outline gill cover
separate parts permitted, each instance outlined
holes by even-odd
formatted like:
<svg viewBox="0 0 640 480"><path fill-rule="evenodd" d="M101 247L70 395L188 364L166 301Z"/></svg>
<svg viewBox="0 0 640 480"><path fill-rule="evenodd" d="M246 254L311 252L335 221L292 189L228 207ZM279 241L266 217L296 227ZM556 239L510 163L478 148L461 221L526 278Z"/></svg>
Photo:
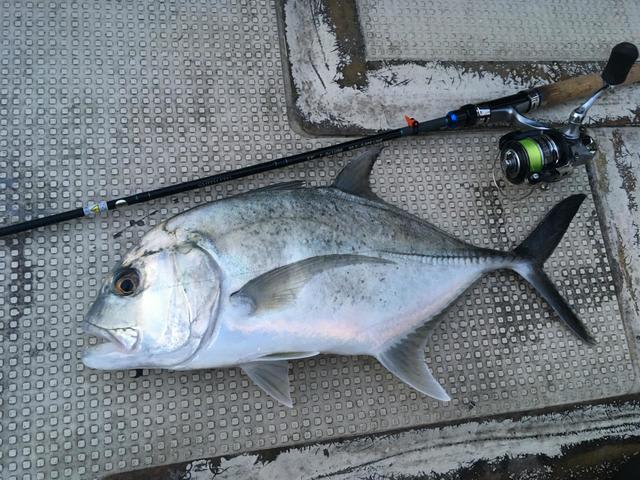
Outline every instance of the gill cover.
<svg viewBox="0 0 640 480"><path fill-rule="evenodd" d="M220 280L218 267L211 255L194 241L187 241L177 244L164 245L157 249L138 248L128 255L121 266L105 282L98 298L86 316L87 330L108 341L91 348L84 354L83 361L88 367L102 369L154 367L170 368L188 360L195 352L214 321L219 298ZM151 237L152 242L156 247L159 242ZM162 234L156 230L156 237Z"/></svg>

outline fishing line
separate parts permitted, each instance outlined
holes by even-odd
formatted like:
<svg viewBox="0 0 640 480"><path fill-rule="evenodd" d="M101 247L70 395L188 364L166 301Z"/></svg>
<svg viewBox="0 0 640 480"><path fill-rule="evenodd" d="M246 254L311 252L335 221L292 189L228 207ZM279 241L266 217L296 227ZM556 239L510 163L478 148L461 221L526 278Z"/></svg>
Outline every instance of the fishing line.
<svg viewBox="0 0 640 480"><path fill-rule="evenodd" d="M500 196L511 201L520 201L527 198L538 188L534 185L514 187L512 183L507 181L502 174L502 170L500 164L500 153L498 152L493 163L492 174L492 183L498 192ZM517 192L521 192L518 195Z"/></svg>

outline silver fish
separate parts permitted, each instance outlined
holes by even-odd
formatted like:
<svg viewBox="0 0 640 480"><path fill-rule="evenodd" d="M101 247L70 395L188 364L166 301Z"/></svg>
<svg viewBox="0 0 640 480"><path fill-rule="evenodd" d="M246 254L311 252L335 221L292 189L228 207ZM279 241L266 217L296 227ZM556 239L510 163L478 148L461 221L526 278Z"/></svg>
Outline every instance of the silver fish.
<svg viewBox="0 0 640 480"><path fill-rule="evenodd" d="M369 187L369 174L380 150L368 150L345 167L330 187L306 188L296 182L261 189L200 206L167 220L148 232L103 284L98 297L86 316L87 330L108 341L87 349L82 359L87 367L101 369L156 367L177 370L238 366L262 389L285 406L293 405L289 391L288 361L325 353L372 356L401 380L426 395L445 401L451 398L433 376L423 358L428 326L457 298L484 274L497 269L512 269L533 285L568 327L586 342L593 343L593 338L542 270L542 265L555 249L585 197L575 194L556 205L522 244L510 253L480 248L458 240L427 222L381 200Z"/></svg>

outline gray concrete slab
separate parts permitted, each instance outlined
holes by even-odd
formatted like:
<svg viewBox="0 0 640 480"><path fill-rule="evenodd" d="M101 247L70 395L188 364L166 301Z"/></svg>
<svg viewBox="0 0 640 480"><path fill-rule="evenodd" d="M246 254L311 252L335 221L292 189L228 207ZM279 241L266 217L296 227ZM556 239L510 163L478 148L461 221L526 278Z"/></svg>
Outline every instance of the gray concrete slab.
<svg viewBox="0 0 640 480"><path fill-rule="evenodd" d="M422 120L438 117L462 105L500 97L570 76L600 71L613 46L621 41L635 41L639 35L640 7L636 1L570 1L547 0L536 2L523 0L508 2L499 0L488 2L439 1L415 2L408 0L370 2L351 0L335 1L283 0L278 5L286 41L283 51L288 56L287 83L291 91L290 118L299 130L315 135L358 134L404 126L404 114ZM589 123L595 126L640 124L640 89L622 89L598 102L590 112ZM566 105L535 113L542 119L557 122L564 121L575 105Z"/></svg>
<svg viewBox="0 0 640 480"><path fill-rule="evenodd" d="M638 203L640 196L640 185L637 180L640 175L640 129L636 128L598 129L597 136L601 153L589 167L598 210L598 214L608 247L628 339L630 343L630 351L637 374L640 372L640 214Z"/></svg>
<svg viewBox="0 0 640 480"><path fill-rule="evenodd" d="M577 478L588 478L592 480L633 479L638 465L638 444L640 437L640 405L635 401L628 399L606 405L594 405L517 418L498 419L425 429L415 429L383 435L364 437L244 454L235 457L202 459L152 470L144 470L111 477L107 480L136 480L144 478L157 477L180 479L218 480L227 479L268 480L276 478L294 478L302 480L351 480L374 479L433 480L465 479L488 480L499 478L538 480L567 480Z"/></svg>

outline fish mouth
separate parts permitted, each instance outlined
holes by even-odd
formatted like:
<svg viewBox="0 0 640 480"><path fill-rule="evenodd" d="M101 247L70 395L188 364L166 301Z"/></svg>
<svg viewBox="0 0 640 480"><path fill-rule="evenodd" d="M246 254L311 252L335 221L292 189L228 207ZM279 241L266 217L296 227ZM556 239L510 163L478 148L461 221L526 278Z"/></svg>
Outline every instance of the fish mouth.
<svg viewBox="0 0 640 480"><path fill-rule="evenodd" d="M87 321L85 321L85 328L84 326L85 332L107 341L109 343L97 345L94 349L99 347L105 349L108 344L116 348L121 353L131 353L135 348L139 339L139 332L137 329L130 327L125 327L109 329L102 327Z"/></svg>

